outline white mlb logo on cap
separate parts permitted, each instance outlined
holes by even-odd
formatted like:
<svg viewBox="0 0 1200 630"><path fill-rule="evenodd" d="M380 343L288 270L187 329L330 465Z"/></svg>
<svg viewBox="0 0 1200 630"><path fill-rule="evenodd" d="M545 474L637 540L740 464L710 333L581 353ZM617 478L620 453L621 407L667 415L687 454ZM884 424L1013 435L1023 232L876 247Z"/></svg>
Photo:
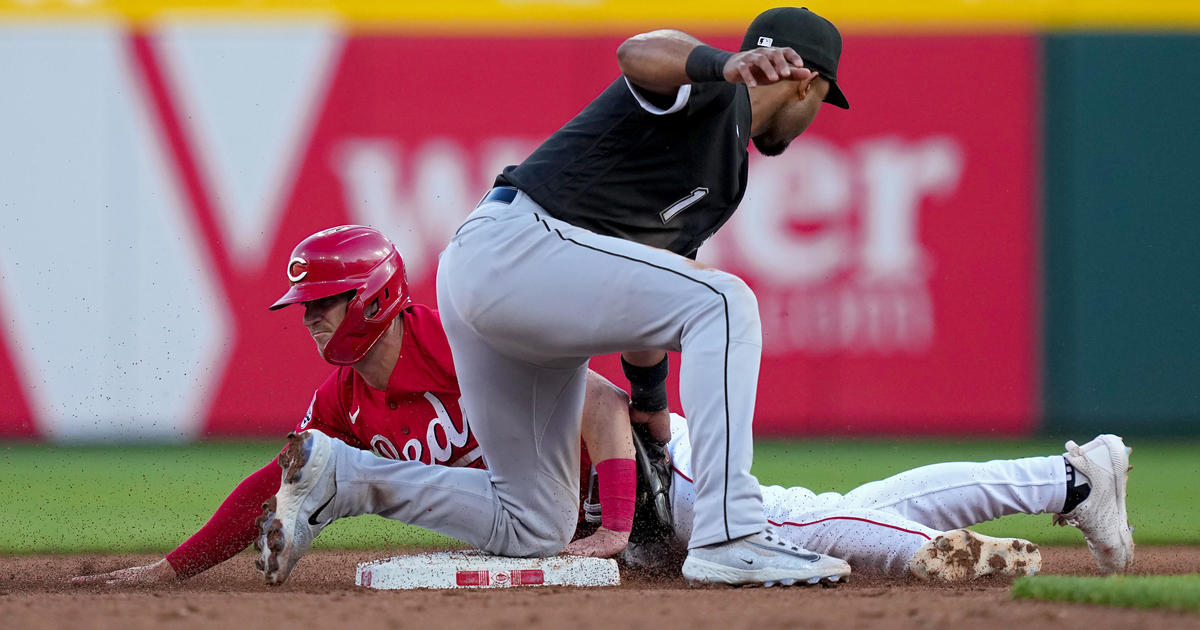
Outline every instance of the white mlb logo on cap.
<svg viewBox="0 0 1200 630"><path fill-rule="evenodd" d="M758 39L758 46L771 46L773 43L773 38L769 37L761 36Z"/></svg>

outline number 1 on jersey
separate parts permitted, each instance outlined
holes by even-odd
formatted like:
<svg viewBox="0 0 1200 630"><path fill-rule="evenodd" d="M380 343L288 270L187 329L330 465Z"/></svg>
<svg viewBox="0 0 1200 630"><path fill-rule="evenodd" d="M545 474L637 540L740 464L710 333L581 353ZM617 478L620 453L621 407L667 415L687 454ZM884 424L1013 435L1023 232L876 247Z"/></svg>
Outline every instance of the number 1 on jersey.
<svg viewBox="0 0 1200 630"><path fill-rule="evenodd" d="M665 224L684 210L698 202L709 193L709 189L705 187L697 187L690 192L689 195L675 202L660 213L661 220Z"/></svg>

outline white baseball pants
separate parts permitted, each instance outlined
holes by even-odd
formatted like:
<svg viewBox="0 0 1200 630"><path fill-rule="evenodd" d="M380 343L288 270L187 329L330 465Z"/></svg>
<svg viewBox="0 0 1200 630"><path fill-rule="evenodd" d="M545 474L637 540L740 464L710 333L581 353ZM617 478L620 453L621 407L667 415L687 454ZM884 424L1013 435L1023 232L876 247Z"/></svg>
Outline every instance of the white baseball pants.
<svg viewBox="0 0 1200 630"><path fill-rule="evenodd" d="M1066 472L1062 455L983 462L957 462L928 465L863 485L843 495L832 492L817 494L804 487L763 486L765 516L782 538L806 549L847 560L856 572L906 573L911 558L922 544L947 530L963 528L1006 515L1060 512L1066 497ZM694 493L690 480L697 465L690 458L686 423L676 416L672 418L672 438L669 447L675 472L672 484L672 505L677 539L686 541L696 520L691 511Z"/></svg>

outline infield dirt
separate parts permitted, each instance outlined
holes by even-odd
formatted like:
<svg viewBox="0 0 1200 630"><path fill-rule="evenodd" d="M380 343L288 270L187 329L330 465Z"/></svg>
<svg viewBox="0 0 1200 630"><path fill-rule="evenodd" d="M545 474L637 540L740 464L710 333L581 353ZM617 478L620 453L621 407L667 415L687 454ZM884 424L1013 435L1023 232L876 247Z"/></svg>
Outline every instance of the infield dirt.
<svg viewBox="0 0 1200 630"><path fill-rule="evenodd" d="M1200 629L1200 614L1010 599L1009 580L987 579L956 586L931 585L914 580L856 574L851 583L833 588L690 588L679 578L624 572L622 586L596 589L540 588L489 590L418 591L377 591L352 585L356 563L396 554L395 550L370 552L315 552L302 560L285 586L267 589L247 553L186 582L157 587L76 586L67 582L71 576L152 562L157 556L66 556L0 557L0 628L39 630L54 628L86 628L136 630L164 627L209 630L331 628L455 628L459 630L526 629L532 628L698 630L798 628L827 629L913 629L1098 630L1104 628ZM1200 571L1200 547L1139 547L1135 574L1180 574ZM1085 548L1043 547L1043 573L1078 575L1094 575L1092 560Z"/></svg>

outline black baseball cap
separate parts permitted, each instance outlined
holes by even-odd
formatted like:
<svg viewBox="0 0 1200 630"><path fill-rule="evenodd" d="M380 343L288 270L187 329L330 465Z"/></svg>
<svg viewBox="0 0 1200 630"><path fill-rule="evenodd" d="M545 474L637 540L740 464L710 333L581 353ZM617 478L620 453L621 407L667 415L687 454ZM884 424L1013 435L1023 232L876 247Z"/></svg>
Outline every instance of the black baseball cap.
<svg viewBox="0 0 1200 630"><path fill-rule="evenodd" d="M816 72L830 82L830 89L824 101L844 109L849 109L848 101L837 83L837 69L842 49L842 39L839 31L830 21L805 8L777 7L766 11L758 15L748 28L741 47L742 51L764 46L789 47L799 54L805 67Z"/></svg>

